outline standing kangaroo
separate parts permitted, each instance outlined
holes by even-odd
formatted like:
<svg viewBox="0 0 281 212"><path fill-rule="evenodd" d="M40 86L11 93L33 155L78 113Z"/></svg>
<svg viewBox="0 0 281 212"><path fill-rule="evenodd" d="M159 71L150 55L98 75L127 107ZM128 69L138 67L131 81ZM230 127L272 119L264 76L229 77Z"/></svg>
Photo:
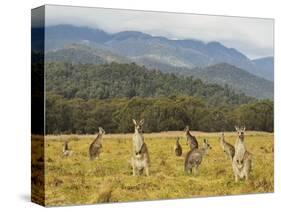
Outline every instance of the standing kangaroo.
<svg viewBox="0 0 281 212"><path fill-rule="evenodd" d="M196 148L198 148L198 143L196 137L191 135L190 132L189 126L186 126L185 130L187 139L187 146L189 142L190 148L190 150L192 150Z"/></svg>
<svg viewBox="0 0 281 212"><path fill-rule="evenodd" d="M184 167L185 172L190 173L192 173L193 168L194 168L194 172L197 176L198 170L198 168L202 161L204 156L207 154L209 149L211 149L211 147L208 143L206 139L204 139L203 146L202 148L195 148L189 151L186 156L185 160Z"/></svg>
<svg viewBox="0 0 281 212"><path fill-rule="evenodd" d="M174 149L176 156L181 156L182 154L182 148L179 142L180 138L178 137L176 141L176 143L174 147Z"/></svg>
<svg viewBox="0 0 281 212"><path fill-rule="evenodd" d="M149 156L148 149L144 141L144 138L142 132L142 127L144 123L144 121L143 119L138 123L133 119L134 126L135 130L132 141L133 141L133 149L131 161L132 166L133 170L133 176L140 175L145 169L146 176L149 176L149 166L150 160Z"/></svg>
<svg viewBox="0 0 281 212"><path fill-rule="evenodd" d="M246 149L244 140L245 128L246 127L242 128L235 127L236 130L238 135L237 134L237 139L235 145L235 152L232 163L233 170L236 182L240 179L244 178L244 176L246 180L248 180L250 171L251 171L251 155Z"/></svg>
<svg viewBox="0 0 281 212"><path fill-rule="evenodd" d="M93 142L91 144L89 148L89 152L90 160L94 160L94 159L98 158L98 157L100 154L102 146L102 138L105 133L104 129L102 127L98 127L99 131L97 136Z"/></svg>
<svg viewBox="0 0 281 212"><path fill-rule="evenodd" d="M221 146L223 150L229 159L232 161L235 153L235 149L234 146L225 141L224 133L223 132L221 133L220 142Z"/></svg>
<svg viewBox="0 0 281 212"><path fill-rule="evenodd" d="M73 151L70 150L68 145L68 141L65 141L63 147L63 155L64 157L71 156L73 152Z"/></svg>

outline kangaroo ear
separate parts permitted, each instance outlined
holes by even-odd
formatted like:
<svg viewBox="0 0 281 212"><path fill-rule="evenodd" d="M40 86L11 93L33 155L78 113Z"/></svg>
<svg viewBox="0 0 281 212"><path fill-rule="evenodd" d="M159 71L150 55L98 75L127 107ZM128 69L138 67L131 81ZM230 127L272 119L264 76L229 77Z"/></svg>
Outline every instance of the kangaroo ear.
<svg viewBox="0 0 281 212"><path fill-rule="evenodd" d="M207 140L205 139L202 141L205 143L207 143Z"/></svg>
<svg viewBox="0 0 281 212"><path fill-rule="evenodd" d="M132 119L132 120L135 126L136 124L137 126L137 123L135 119Z"/></svg>
<svg viewBox="0 0 281 212"><path fill-rule="evenodd" d="M143 119L138 123L141 125L145 124L144 123L144 119Z"/></svg>
<svg viewBox="0 0 281 212"><path fill-rule="evenodd" d="M188 124L185 128L185 131L189 131L189 127Z"/></svg>
<svg viewBox="0 0 281 212"><path fill-rule="evenodd" d="M243 130L244 131L246 131L246 127L244 125Z"/></svg>
<svg viewBox="0 0 281 212"><path fill-rule="evenodd" d="M235 126L235 130L238 131L239 131L239 127L237 126Z"/></svg>

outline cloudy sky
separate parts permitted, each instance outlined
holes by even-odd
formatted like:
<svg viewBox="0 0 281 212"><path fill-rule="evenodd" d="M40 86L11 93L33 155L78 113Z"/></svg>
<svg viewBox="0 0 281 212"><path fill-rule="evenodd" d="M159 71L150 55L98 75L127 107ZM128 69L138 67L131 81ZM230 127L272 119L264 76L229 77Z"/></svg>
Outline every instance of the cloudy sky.
<svg viewBox="0 0 281 212"><path fill-rule="evenodd" d="M78 26L84 26L101 29L109 33L114 33L129 30L141 31L156 36L164 36L171 39L197 39L205 42L218 41L228 47L237 49L251 58L257 58L273 55L274 37L274 33L273 29L274 23L272 19L249 18L214 16L177 13L155 12L110 9L58 6L46 6L46 26L61 24L70 24Z"/></svg>

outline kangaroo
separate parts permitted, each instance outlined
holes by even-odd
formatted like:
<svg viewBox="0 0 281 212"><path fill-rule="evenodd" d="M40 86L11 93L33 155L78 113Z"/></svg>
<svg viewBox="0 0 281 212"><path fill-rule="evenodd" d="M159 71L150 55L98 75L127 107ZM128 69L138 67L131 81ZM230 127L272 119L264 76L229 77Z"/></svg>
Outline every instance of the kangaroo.
<svg viewBox="0 0 281 212"><path fill-rule="evenodd" d="M235 153L235 149L234 146L225 141L224 133L223 132L221 133L220 142L221 146L223 150L229 159L232 161Z"/></svg>
<svg viewBox="0 0 281 212"><path fill-rule="evenodd" d="M248 180L251 169L252 160L251 153L249 153L246 149L244 140L245 128L246 127L242 128L235 127L236 130L238 135L237 134L237 139L235 145L235 152L232 163L233 170L236 183L239 179L243 179L245 177L246 180Z"/></svg>
<svg viewBox="0 0 281 212"><path fill-rule="evenodd" d="M174 149L176 156L181 156L182 154L182 148L179 142L180 138L178 137L176 141L176 143L174 147Z"/></svg>
<svg viewBox="0 0 281 212"><path fill-rule="evenodd" d="M93 142L91 144L89 148L89 152L90 160L93 160L99 157L101 151L102 145L102 138L105 133L104 129L102 127L98 127L99 131L97 136Z"/></svg>
<svg viewBox="0 0 281 212"><path fill-rule="evenodd" d="M185 172L190 173L192 173L192 169L194 168L194 172L196 176L198 173L198 168L202 161L204 156L207 154L209 149L212 149L207 140L205 139L204 138L203 147L201 148L195 148L189 151L186 156L184 164L184 168Z"/></svg>
<svg viewBox="0 0 281 212"><path fill-rule="evenodd" d="M198 148L198 143L196 137L191 135L190 132L189 126L186 126L185 130L187 139L187 146L189 142L190 148L190 150L192 150L196 148Z"/></svg>
<svg viewBox="0 0 281 212"><path fill-rule="evenodd" d="M137 121L133 119L134 126L135 128L135 133L134 131L132 142L133 140L133 148L131 162L133 170L133 176L139 175L145 170L146 177L147 176L149 176L149 166L150 160L149 156L148 149L144 141L144 138L142 132L142 127L144 123L144 122L143 118L138 124Z"/></svg>
<svg viewBox="0 0 281 212"><path fill-rule="evenodd" d="M68 145L68 141L65 141L63 147L63 155L64 157L71 156L73 152L73 151L70 150Z"/></svg>

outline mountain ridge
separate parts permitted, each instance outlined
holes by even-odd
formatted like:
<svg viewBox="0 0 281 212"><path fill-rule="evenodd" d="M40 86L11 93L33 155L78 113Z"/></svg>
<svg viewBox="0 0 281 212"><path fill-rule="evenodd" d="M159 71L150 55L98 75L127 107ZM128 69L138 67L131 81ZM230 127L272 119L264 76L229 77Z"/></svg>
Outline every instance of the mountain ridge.
<svg viewBox="0 0 281 212"><path fill-rule="evenodd" d="M190 68L200 67L204 67L224 62L245 70L253 74L273 81L273 65L264 66L254 60L252 60L238 50L233 48L229 48L216 41L206 42L194 39L176 39L172 40L162 36L153 36L149 34L137 31L124 31L110 34L100 29L85 27L79 27L71 25L57 25L46 27L46 50L58 49L63 47L66 44L88 41L90 43L98 43L107 49L122 56L130 57L136 63L140 62L144 63L144 58L149 56L152 58L163 58L164 62L174 66ZM156 64L157 60L156 59L154 68L158 68ZM172 58L169 60L166 58Z"/></svg>
<svg viewBox="0 0 281 212"><path fill-rule="evenodd" d="M273 83L263 78L253 75L252 74L227 63L222 63L204 67L196 68L176 67L163 63L163 61L156 61L156 59L147 57L148 58L141 58L145 61L138 60L138 65L143 65L151 70L155 69L155 63L157 63L157 70L160 70L165 73L173 73L178 75L193 76L206 82L219 84L223 86L227 84L236 91L246 93L244 94L258 98L266 98L273 99ZM81 44L71 44L62 49L47 52L46 57L46 62L67 62L73 64L104 64L113 62L122 63L131 63L135 61L112 53L106 50L95 48Z"/></svg>
<svg viewBox="0 0 281 212"><path fill-rule="evenodd" d="M273 75L273 66L266 66L269 68L259 67L260 63L256 63L238 50L233 48L228 48L217 41L205 42L194 39L171 39L161 36L153 36L147 33L136 31L123 31L116 33L108 33L98 28L80 27L69 25L57 25L46 27L46 51L61 48L66 44L75 43L83 41L88 41L90 44L97 43L108 49L123 56L130 57L137 63L141 60L149 55L153 58L159 58L169 62L176 61L170 65L189 68L204 67L225 62L247 71L253 74L273 81L272 77L268 79L268 75Z"/></svg>

